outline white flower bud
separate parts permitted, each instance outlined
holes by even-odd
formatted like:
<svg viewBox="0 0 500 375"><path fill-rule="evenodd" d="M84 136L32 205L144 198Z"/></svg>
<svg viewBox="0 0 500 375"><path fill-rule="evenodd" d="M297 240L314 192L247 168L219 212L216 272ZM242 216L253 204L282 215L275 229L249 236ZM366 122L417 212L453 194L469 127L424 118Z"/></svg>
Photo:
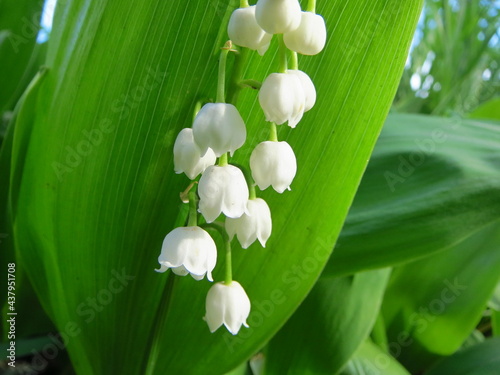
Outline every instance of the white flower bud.
<svg viewBox="0 0 500 375"><path fill-rule="evenodd" d="M272 35L265 32L258 24L255 18L255 6L251 6L249 7L236 9L231 15L228 26L228 34L230 39L234 44L254 50L257 50L262 57L269 47Z"/></svg>
<svg viewBox="0 0 500 375"><path fill-rule="evenodd" d="M241 216L246 212L249 195L248 185L242 172L239 168L231 165L224 166L209 166L202 175L199 182L198 189L198 193L200 197L199 210L202 214L208 223L212 222L222 213L231 218L236 218Z"/></svg>
<svg viewBox="0 0 500 375"><path fill-rule="evenodd" d="M257 22L263 30L271 34L282 34L293 30L299 27L301 19L301 10L299 2L296 0L259 0L256 5L256 9L255 13Z"/></svg>
<svg viewBox="0 0 500 375"><path fill-rule="evenodd" d="M217 157L219 157L228 151L232 155L236 149L240 148L244 143L246 138L246 128L244 122L235 106L227 103L209 103L204 105L198 113L193 123L193 134L195 142L200 148L202 157L207 152L208 148L212 149Z"/></svg>
<svg viewBox="0 0 500 375"><path fill-rule="evenodd" d="M240 218L233 219L229 218L226 221L226 229L231 241L236 233L238 240L243 248L247 249L257 238L263 247L264 247L271 234L272 228L271 212L266 202L262 198L257 198L248 201L247 208L248 213L243 214Z"/></svg>
<svg viewBox="0 0 500 375"><path fill-rule="evenodd" d="M229 285L222 282L215 283L208 292L206 299L206 313L204 318L208 325L211 332L215 332L222 324L234 335L238 333L242 325L249 327L246 321L250 312L250 301L243 287L237 281L232 281Z"/></svg>
<svg viewBox="0 0 500 375"><path fill-rule="evenodd" d="M302 85L304 91L305 97L305 103L304 112L309 111L314 105L316 101L316 92L314 84L310 78L305 72L298 70L287 70L287 73L294 75L298 77Z"/></svg>
<svg viewBox="0 0 500 375"><path fill-rule="evenodd" d="M302 12L302 15L300 25L297 29L285 33L283 37L285 45L291 50L304 55L315 55L322 51L326 42L326 27L325 22L322 16L309 12Z"/></svg>
<svg viewBox="0 0 500 375"><path fill-rule="evenodd" d="M192 181L209 166L214 165L216 161L216 157L213 151L209 147L203 157L201 157L201 152L198 146L194 141L192 128L184 128L179 133L174 144L174 169L177 174L185 173Z"/></svg>
<svg viewBox="0 0 500 375"><path fill-rule="evenodd" d="M296 74L278 73L272 73L264 81L259 92L259 102L264 112L267 121L275 122L276 124L280 125L287 121L289 126L294 128L301 119L303 115L305 106L305 95L303 86Z"/></svg>
<svg viewBox="0 0 500 375"><path fill-rule="evenodd" d="M177 275L184 276L190 273L193 278L197 280L202 280L206 273L208 281L213 281L211 273L216 264L217 254L216 245L212 238L206 231L199 227L195 226L189 227L179 227L170 232L165 238L163 242L161 253L158 259L161 266L156 272L164 272L170 268Z"/></svg>
<svg viewBox="0 0 500 375"><path fill-rule="evenodd" d="M271 185L278 193L282 193L286 189L290 190L290 186L295 176L297 169L296 159L293 150L287 142L278 142L266 141L257 145L253 151L250 158L250 166L253 179L262 191Z"/></svg>

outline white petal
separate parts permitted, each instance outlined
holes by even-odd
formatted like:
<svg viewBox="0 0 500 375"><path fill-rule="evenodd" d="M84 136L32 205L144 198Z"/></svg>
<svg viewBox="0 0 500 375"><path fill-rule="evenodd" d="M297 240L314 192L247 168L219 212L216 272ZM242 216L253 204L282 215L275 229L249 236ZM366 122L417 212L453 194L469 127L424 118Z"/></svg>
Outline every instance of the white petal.
<svg viewBox="0 0 500 375"><path fill-rule="evenodd" d="M172 268L172 272L177 275L181 276L185 276L189 273L185 267L184 266L180 266L178 267Z"/></svg>
<svg viewBox="0 0 500 375"><path fill-rule="evenodd" d="M161 253L158 260L161 265L159 272L164 272L167 268L171 268L174 273L181 276L185 276L189 273L197 280L203 278L206 273L208 279L212 281L211 271L215 268L217 253L216 244L211 237L206 231L199 227L194 226L192 227L183 227L177 228L170 232L164 239Z"/></svg>
<svg viewBox="0 0 500 375"><path fill-rule="evenodd" d="M295 74L279 73L272 73L265 79L259 92L259 102L264 112L267 121L274 122L279 125L289 120L289 126L294 127L300 120L303 114L305 106L305 96L304 89L299 78Z"/></svg>
<svg viewBox="0 0 500 375"><path fill-rule="evenodd" d="M206 311L205 318L211 332L215 332L223 323L233 335L237 334L242 325L248 327L246 320L250 312L250 301L244 290L238 282L233 281L228 285L220 282L213 285L208 292L206 300Z"/></svg>
<svg viewBox="0 0 500 375"><path fill-rule="evenodd" d="M270 184L280 194L289 187L295 176L297 168L295 156L293 150L287 142L275 142L267 141L259 144L253 151L250 158L250 166L253 178L261 190L266 189Z"/></svg>
<svg viewBox="0 0 500 375"><path fill-rule="evenodd" d="M249 315L251 306L249 299L241 285L237 281L232 281L227 287L229 290L229 298L231 302L226 304L226 307L224 317L224 324L230 332L234 335L238 333L242 325L248 327L246 320Z"/></svg>
<svg viewBox="0 0 500 375"><path fill-rule="evenodd" d="M203 157L201 157L201 151L194 141L193 130L189 128L183 128L177 137L174 146L174 169L176 173L184 173L192 180L196 178L201 173L209 166L215 164L216 158L214 152L209 148Z"/></svg>
<svg viewBox="0 0 500 375"><path fill-rule="evenodd" d="M301 20L301 10L299 2L296 0L260 0L257 2L255 14L257 22L263 30L271 34L282 34L293 30L299 27Z"/></svg>
<svg viewBox="0 0 500 375"><path fill-rule="evenodd" d="M186 251L183 264L192 275L203 277L207 271L211 271L215 268L217 252L216 245L211 236L203 229L195 226L196 227L187 227L186 229L191 231L190 236L190 242L189 251Z"/></svg>
<svg viewBox="0 0 500 375"><path fill-rule="evenodd" d="M243 249L248 248L257 238L264 248L265 247L265 243L270 236L272 229L271 213L267 204L262 198L258 198L247 201L248 214L244 214L240 218L232 219L230 218L226 219L226 230L231 239L236 235Z"/></svg>
<svg viewBox="0 0 500 375"><path fill-rule="evenodd" d="M208 167L201 177L199 182L198 191L200 198L199 209L208 223L212 222L222 213L229 217L240 217L246 210L249 194L248 188L243 174L240 169L231 165L225 166L214 166Z"/></svg>
<svg viewBox="0 0 500 375"><path fill-rule="evenodd" d="M236 9L231 15L228 26L228 33L229 37L234 44L254 50L257 50L261 56L266 52L269 47L272 35L265 32L258 24L255 18L255 6L251 6L249 7Z"/></svg>
<svg viewBox="0 0 500 375"><path fill-rule="evenodd" d="M204 318L208 324L209 328L212 333L216 331L223 323L223 308L222 310L223 297L222 297L224 285L223 283L215 283L209 290L206 299L206 313Z"/></svg>
<svg viewBox="0 0 500 375"><path fill-rule="evenodd" d="M284 42L287 48L304 55L315 55L322 51L326 42L326 27L325 22L322 16L309 12L302 12L300 26L294 30L284 34Z"/></svg>
<svg viewBox="0 0 500 375"><path fill-rule="evenodd" d="M246 137L246 128L244 122L235 106L227 103L209 103L204 105L198 113L193 123L193 133L194 139L201 151L201 155L204 155L210 147L218 158L227 151L232 155L236 149L240 148L244 144Z"/></svg>
<svg viewBox="0 0 500 375"><path fill-rule="evenodd" d="M305 96L305 103L304 112L309 111L314 105L316 101L316 92L314 84L310 78L305 72L298 70L287 70L287 73L297 76L299 79L303 88Z"/></svg>
<svg viewBox="0 0 500 375"><path fill-rule="evenodd" d="M162 273L168 270L169 268L169 267L162 264L161 264L159 269L155 269L156 272L158 272Z"/></svg>

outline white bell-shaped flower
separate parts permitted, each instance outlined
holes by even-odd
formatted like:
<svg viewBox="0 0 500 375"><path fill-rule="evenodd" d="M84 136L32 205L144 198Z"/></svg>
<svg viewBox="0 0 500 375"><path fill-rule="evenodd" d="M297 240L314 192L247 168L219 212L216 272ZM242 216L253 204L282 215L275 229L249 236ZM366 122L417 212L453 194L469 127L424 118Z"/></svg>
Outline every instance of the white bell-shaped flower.
<svg viewBox="0 0 500 375"><path fill-rule="evenodd" d="M300 25L297 29L285 33L283 39L286 46L291 50L304 55L315 55L322 51L326 42L326 26L323 17L320 15L309 12L302 12Z"/></svg>
<svg viewBox="0 0 500 375"><path fill-rule="evenodd" d="M265 201L260 198L248 200L247 211L249 212L244 214L239 218L228 218L226 221L226 230L231 240L232 240L235 234L242 247L246 250L257 238L263 247L264 247L272 232L272 226L271 213L269 207Z"/></svg>
<svg viewBox="0 0 500 375"><path fill-rule="evenodd" d="M248 327L246 320L249 316L251 304L249 299L243 287L237 281L233 281L228 284L221 282L215 283L208 292L206 299L206 313L204 318L208 325L211 332L215 332L222 324L234 335L238 333L242 325Z"/></svg>
<svg viewBox="0 0 500 375"><path fill-rule="evenodd" d="M194 141L192 128L184 128L179 133L174 144L174 169L177 174L185 173L192 181L209 166L214 165L216 161L216 157L213 151L209 147L203 157L201 157L201 152L198 146Z"/></svg>
<svg viewBox="0 0 500 375"><path fill-rule="evenodd" d="M292 148L286 141L278 142L266 141L257 145L253 151L250 158L250 165L252 176L259 188L263 190L271 185L279 193L283 193L286 189L290 190L290 186L295 176L297 169L296 159Z"/></svg>
<svg viewBox="0 0 500 375"><path fill-rule="evenodd" d="M242 172L239 168L230 165L224 166L209 166L202 175L199 182L198 189L198 193L200 198L199 205L199 210L202 214L208 223L212 222L223 212L228 218L236 218L241 216L246 212L249 195L248 185Z"/></svg>
<svg viewBox="0 0 500 375"><path fill-rule="evenodd" d="M292 31L299 27L301 20L301 8L298 0L258 0L255 13L257 22L263 30L264 29L267 33L274 34L280 34Z"/></svg>
<svg viewBox="0 0 500 375"><path fill-rule="evenodd" d="M308 75L304 72L300 70L287 70L287 73L294 75L298 77L302 85L304 91L305 99L305 103L304 112L309 111L314 105L316 101L316 92L314 84Z"/></svg>
<svg viewBox="0 0 500 375"><path fill-rule="evenodd" d="M243 119L234 105L226 103L209 103L204 105L198 113L193 123L193 134L195 142L200 148L203 157L210 147L218 158L227 151L232 155L236 149L240 148L244 143L246 139L246 128Z"/></svg>
<svg viewBox="0 0 500 375"><path fill-rule="evenodd" d="M264 112L267 121L275 122L276 124L280 125L287 121L289 126L294 128L301 119L303 115L305 107L305 94L303 86L300 79L296 74L280 73L271 73L264 81L259 92L259 102Z"/></svg>
<svg viewBox="0 0 500 375"><path fill-rule="evenodd" d="M266 33L258 24L255 17L255 11L256 5L234 10L230 18L228 26L228 34L230 39L234 44L254 50L257 50L261 57L268 50L271 40L273 34Z"/></svg>
<svg viewBox="0 0 500 375"><path fill-rule="evenodd" d="M208 281L213 281L211 273L216 264L217 254L216 244L210 235L204 230L197 226L192 226L188 227L180 227L175 229L168 234L163 241L161 253L158 259L161 266L156 272L164 272L170 268L177 275L184 276L189 273L195 280L202 280L206 273Z"/></svg>

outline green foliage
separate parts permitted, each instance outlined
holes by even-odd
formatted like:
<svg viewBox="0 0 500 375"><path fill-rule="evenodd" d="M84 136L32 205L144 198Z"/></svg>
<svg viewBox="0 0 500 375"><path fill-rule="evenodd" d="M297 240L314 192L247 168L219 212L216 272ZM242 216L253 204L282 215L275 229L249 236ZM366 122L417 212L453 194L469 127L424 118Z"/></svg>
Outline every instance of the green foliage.
<svg viewBox="0 0 500 375"><path fill-rule="evenodd" d="M267 350L267 360L266 374L281 374L285 372L289 374L335 374L346 364L353 354L368 336L375 322L390 272L389 268L338 278L323 277L318 281L310 294L288 322L271 341ZM300 336L300 340L295 339Z"/></svg>
<svg viewBox="0 0 500 375"><path fill-rule="evenodd" d="M366 340L354 355L339 375L377 375L382 373L385 375L409 375L410 373L394 359L369 340Z"/></svg>
<svg viewBox="0 0 500 375"><path fill-rule="evenodd" d="M414 48L411 54L401 82L395 102L395 109L401 112L424 113L438 115L467 114L492 97L500 95L500 67L499 63L500 53L500 6L497 0L470 1L466 0L427 0L420 23ZM411 85L412 77L421 83L417 88Z"/></svg>
<svg viewBox="0 0 500 375"><path fill-rule="evenodd" d="M480 231L458 245L448 250L398 268L394 269L384 300L383 309L389 340L393 345L391 350L395 356L413 372L423 370L440 355L451 355L459 348L480 321L486 305L499 281L499 274L495 272L482 272L479 276L477 272L487 265L493 270L500 268L500 253L497 248L500 241L500 230L497 222Z"/></svg>
<svg viewBox="0 0 500 375"><path fill-rule="evenodd" d="M466 238L479 229L497 220L500 209L500 176L498 172L500 139L500 127L495 123L440 118L418 115L391 114L382 132L339 239L337 247L324 272L330 275L343 275L378 267L385 267L414 260L445 249Z"/></svg>
<svg viewBox="0 0 500 375"><path fill-rule="evenodd" d="M225 40L225 24L235 2L229 8L218 1L180 3L144 1L131 8L128 3L81 0L63 3L57 10L45 64L48 69L34 98L22 106L15 126L10 193L12 223L19 265L25 268L45 309L64 335L74 366L82 374L130 373L219 374L230 370L257 351L283 325L314 284L334 244L392 100L422 4L420 0L407 1L385 0L346 3L338 1L318 3L318 12L325 17L330 32L329 45L319 59L302 58L300 67L311 75L317 86L318 103L294 132L281 126L279 136L295 148L300 169L291 192L280 196L267 192L263 193L273 212L274 232L267 248L235 249L233 271L237 280L244 286L254 305L249 321L252 327L234 338L222 329L211 335L202 319L208 283L154 273L162 239L178 220L178 195L189 181L172 173L172 144L178 130L191 124L192 112L198 100L214 100L218 49ZM244 165L253 146L267 135L263 114L256 104L256 93L249 90L240 93L238 104L249 131L248 145L233 160ZM243 77L261 80L277 66L273 47L263 59L251 53ZM213 275L220 281L222 272L220 266ZM272 304L272 313L262 309L265 303Z"/></svg>
<svg viewBox="0 0 500 375"><path fill-rule="evenodd" d="M40 20L43 1L35 0L3 0L0 4L0 50L2 73L0 77L0 113L4 128L10 116L5 111L11 111L27 85L38 68L39 57L43 54L43 48L35 43L40 27Z"/></svg>
<svg viewBox="0 0 500 375"><path fill-rule="evenodd" d="M500 358L498 354L500 350L500 338L496 338L492 339L489 339L482 343L475 346L459 352L452 356L445 359L428 372L427 375L441 375L445 374L462 375L493 375L498 374L498 370L500 367Z"/></svg>
<svg viewBox="0 0 500 375"><path fill-rule="evenodd" d="M173 175L172 144L180 128L190 126L196 103L215 100L219 48L226 40L225 24L238 1L139 2L135 5L111 1L79 0L60 2L49 45L35 45L33 36L14 54L8 36L23 34L23 17L36 17L42 3L28 1L0 3L0 67L13 74L2 76L0 102L4 123L11 122L0 151L1 269L16 256L19 321L19 355L42 350L55 339L45 333L53 329L40 304L53 321L68 347L74 369L81 374L279 374L406 375L410 373L490 375L498 372L498 337L500 333L500 308L498 302L500 179L498 104L499 11L497 1L428 1L394 104L375 149L371 153L394 96L422 4L421 0L319 1L317 10L327 21L329 44L319 58L300 57L300 66L315 82L319 100L294 131L279 126L279 139L288 141L296 152L299 170L290 193L261 192L273 211L273 233L265 250L255 244L245 251L235 245L233 272L252 300L251 327L234 336L222 329L211 335L202 319L208 283L153 272L163 236L185 221L186 209L177 196L188 184L186 177ZM233 161L247 167L252 148L267 137L268 130L254 90L236 88L240 79L262 80L278 66L275 40L264 58L246 51L229 57L228 99L236 101L248 128L247 145L236 153ZM398 112L454 114L451 118L402 114ZM410 86L410 78L417 74L424 84L415 92ZM219 257L214 279L223 279L223 255ZM344 224L332 257L328 258ZM369 164L353 200L368 160Z"/></svg>
<svg viewBox="0 0 500 375"><path fill-rule="evenodd" d="M493 271L500 267L498 219L498 203L479 204L484 199L497 199L493 192L499 190L484 183L498 184L497 162L490 157L500 146L499 128L484 122L467 121L460 124L460 135L449 119L423 116L391 114L387 121L340 236L339 243L320 279L304 302L283 328L271 341L266 351L267 371L272 374L284 369L291 373L335 374L364 340L373 327L372 338L381 349L373 350L373 344L365 344L344 369L345 373L388 373L402 371L389 354L390 352L413 372L427 369L442 356L452 354L464 343L479 321L499 279L498 272L477 272L487 264ZM389 188L383 174L393 165L400 163L399 156L416 153L415 141L432 140L438 132L443 135L436 150L426 155L425 163L415 167L411 177L394 192L395 197L387 196ZM386 291L383 270L357 273L349 277L338 275L383 266L395 266ZM455 165L461 172L441 174L444 165ZM376 322L382 290L384 310ZM482 221L480 212L488 210L492 205L488 220ZM479 342L470 340L470 346Z"/></svg>

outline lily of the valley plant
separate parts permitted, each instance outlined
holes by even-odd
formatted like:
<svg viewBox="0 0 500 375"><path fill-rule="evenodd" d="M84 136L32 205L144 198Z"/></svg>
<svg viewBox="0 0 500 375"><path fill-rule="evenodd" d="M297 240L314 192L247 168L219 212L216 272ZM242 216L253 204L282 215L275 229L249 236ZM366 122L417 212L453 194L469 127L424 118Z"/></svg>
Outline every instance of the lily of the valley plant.
<svg viewBox="0 0 500 375"><path fill-rule="evenodd" d="M220 60L216 103L205 103L196 115L192 127L181 130L174 145L174 168L176 173L185 173L191 182L183 195L190 208L186 227L174 228L165 238L158 261L161 266L158 272L164 272L170 268L176 274L182 276L189 274L196 280L206 278L212 282L212 272L216 265L217 253L216 244L206 229L217 229L222 236L226 249L225 279L213 285L207 294L205 319L212 333L223 325L235 336L243 325L248 328L246 320L250 312L250 301L243 287L232 279L231 242L235 236L244 250L257 240L264 246L271 235L272 229L271 211L263 199L256 196L255 184L262 190L270 186L279 193L289 190L297 171L297 163L293 149L287 142L278 141L276 126L286 123L294 129L305 113L315 105L316 93L313 82L305 72L299 70L297 54L314 55L322 51L326 41L326 27L323 18L315 13L315 0L309 1L307 11L302 11L298 0L259 0L255 6L249 6L247 1L240 1L240 8L235 10L230 18L228 26L229 40L222 49ZM237 47L255 50L263 56L271 42L274 33L279 44L280 64L276 72L270 74L260 86L259 99L266 121L270 122L269 138L264 140L255 147L249 160L250 171L229 163L229 159L245 142L247 134L245 124L235 103L226 103L224 93L227 54Z"/></svg>

